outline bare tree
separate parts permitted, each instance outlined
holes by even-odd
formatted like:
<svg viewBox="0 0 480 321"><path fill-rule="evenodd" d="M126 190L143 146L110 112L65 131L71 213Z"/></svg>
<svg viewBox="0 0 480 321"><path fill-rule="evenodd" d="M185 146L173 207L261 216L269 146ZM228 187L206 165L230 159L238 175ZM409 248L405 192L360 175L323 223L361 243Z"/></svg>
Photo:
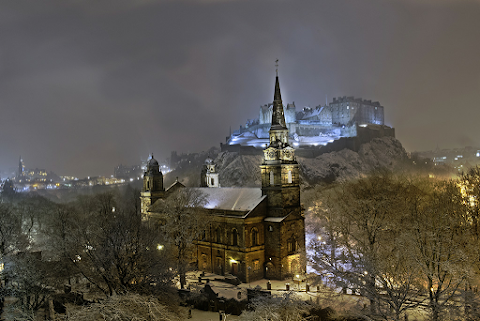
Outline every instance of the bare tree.
<svg viewBox="0 0 480 321"><path fill-rule="evenodd" d="M182 188L176 191L165 199L155 203L152 212L159 213L159 216L150 218L160 222L166 244L174 251L174 255L176 259L177 269L180 279L181 288L183 289L186 283L186 273L188 270L189 263L193 261L194 247L193 241L198 239L210 221L203 207L206 202L206 198L199 190Z"/></svg>
<svg viewBox="0 0 480 321"><path fill-rule="evenodd" d="M467 227L465 238L468 240L465 244L465 250L468 254L472 270L472 277L468 279L464 289L465 307L465 318L472 320L480 318L480 300L476 294L478 290L477 281L480 275L480 167L476 166L461 174L459 181L459 185L463 200L463 205L465 206L464 217L465 226Z"/></svg>
<svg viewBox="0 0 480 321"><path fill-rule="evenodd" d="M59 207L56 212L50 224L51 243L56 245L55 252L69 262L70 266L75 272L81 274L107 295L131 291L151 293L155 288L168 290L171 284L172 274L168 269L168 261L164 252L157 249L161 239L160 231L142 220L141 215L134 205L124 202L127 206L122 206L122 202L116 200L116 195L109 193L96 194L98 195L80 197L77 202L67 207Z"/></svg>
<svg viewBox="0 0 480 321"><path fill-rule="evenodd" d="M433 321L440 320L442 315L446 308L455 308L455 299L459 299L459 293L464 287L469 275L468 256L465 250L466 232L466 226L464 220L464 208L457 181L441 181L432 183L422 202L412 206L410 214L407 218L404 232L408 237L407 241L409 252L421 279L428 298L428 305Z"/></svg>
<svg viewBox="0 0 480 321"><path fill-rule="evenodd" d="M391 318L399 320L402 314L418 305L412 298L416 283L415 271L406 259L405 248L401 241L401 232L402 216L409 203L410 182L405 179L399 179L386 171L353 181L340 184L328 190L323 190L311 209L321 228L316 231L317 237L311 244L314 253L311 259L314 268L332 281L334 285L359 293L370 301L369 315L386 319Z"/></svg>
<svg viewBox="0 0 480 321"><path fill-rule="evenodd" d="M55 292L56 276L52 268L53 264L49 262L42 261L41 252L22 252L11 258L5 269L4 274L5 279L9 281L3 291L5 295L17 298L19 300L11 306L9 312L14 314L19 313L24 316L33 316L38 310L44 306L48 299Z"/></svg>

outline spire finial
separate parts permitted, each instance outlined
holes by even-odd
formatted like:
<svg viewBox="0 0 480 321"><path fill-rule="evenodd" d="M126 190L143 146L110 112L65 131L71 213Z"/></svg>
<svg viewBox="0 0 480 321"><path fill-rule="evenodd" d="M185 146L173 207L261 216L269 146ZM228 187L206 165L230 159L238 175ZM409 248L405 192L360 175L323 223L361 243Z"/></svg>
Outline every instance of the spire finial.
<svg viewBox="0 0 480 321"><path fill-rule="evenodd" d="M278 78L278 69L279 63L278 65L279 60L278 57L275 61L276 71L276 75Z"/></svg>

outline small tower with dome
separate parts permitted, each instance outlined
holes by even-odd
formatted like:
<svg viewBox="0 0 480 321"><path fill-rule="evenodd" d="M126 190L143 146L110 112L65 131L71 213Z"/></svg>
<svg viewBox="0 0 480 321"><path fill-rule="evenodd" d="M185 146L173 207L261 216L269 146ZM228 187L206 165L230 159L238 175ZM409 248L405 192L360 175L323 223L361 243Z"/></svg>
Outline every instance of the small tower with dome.
<svg viewBox="0 0 480 321"><path fill-rule="evenodd" d="M216 187L216 188L220 187L219 180L219 175L216 171L216 165L213 160L209 157L206 158L201 174L201 186L204 187Z"/></svg>
<svg viewBox="0 0 480 321"><path fill-rule="evenodd" d="M153 153L149 158L147 162L146 169L143 176L143 185L141 193L141 207L142 213L147 213L150 206L154 203L159 199L164 197L165 190L163 184L163 175L161 171L157 160L153 157Z"/></svg>

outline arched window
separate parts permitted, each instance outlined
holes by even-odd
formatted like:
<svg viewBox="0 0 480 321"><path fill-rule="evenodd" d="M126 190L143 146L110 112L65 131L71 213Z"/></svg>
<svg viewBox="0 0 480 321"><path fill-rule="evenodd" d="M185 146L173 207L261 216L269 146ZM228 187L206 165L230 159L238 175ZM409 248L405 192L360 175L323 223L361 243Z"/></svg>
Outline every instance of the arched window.
<svg viewBox="0 0 480 321"><path fill-rule="evenodd" d="M258 229L254 227L253 229L252 227L251 234L251 246L255 246L258 245Z"/></svg>
<svg viewBox="0 0 480 321"><path fill-rule="evenodd" d="M237 246L238 244L238 234L237 229L233 229L232 232L232 244L233 246Z"/></svg>
<svg viewBox="0 0 480 321"><path fill-rule="evenodd" d="M150 190L150 182L151 181L147 180L147 190Z"/></svg>
<svg viewBox="0 0 480 321"><path fill-rule="evenodd" d="M273 187L274 183L274 175L273 171L270 171L270 185L272 185Z"/></svg>
<svg viewBox="0 0 480 321"><path fill-rule="evenodd" d="M292 183L292 172L290 169L288 172L288 183Z"/></svg>
<svg viewBox="0 0 480 321"><path fill-rule="evenodd" d="M211 185L214 186L215 185L214 182L214 178L211 178Z"/></svg>
<svg viewBox="0 0 480 321"><path fill-rule="evenodd" d="M289 253L291 253L296 252L297 248L297 244L295 239L294 238L290 238L287 242L287 249Z"/></svg>

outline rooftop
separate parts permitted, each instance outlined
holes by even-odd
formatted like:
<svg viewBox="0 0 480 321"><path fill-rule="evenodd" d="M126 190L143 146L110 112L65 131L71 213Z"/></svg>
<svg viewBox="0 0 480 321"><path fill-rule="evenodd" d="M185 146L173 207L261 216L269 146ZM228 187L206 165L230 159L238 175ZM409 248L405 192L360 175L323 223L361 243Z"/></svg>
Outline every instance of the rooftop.
<svg viewBox="0 0 480 321"><path fill-rule="evenodd" d="M203 193L207 198L207 203L205 208L212 209L247 212L253 209L266 197L261 195L263 194L261 188L236 188L195 188Z"/></svg>

